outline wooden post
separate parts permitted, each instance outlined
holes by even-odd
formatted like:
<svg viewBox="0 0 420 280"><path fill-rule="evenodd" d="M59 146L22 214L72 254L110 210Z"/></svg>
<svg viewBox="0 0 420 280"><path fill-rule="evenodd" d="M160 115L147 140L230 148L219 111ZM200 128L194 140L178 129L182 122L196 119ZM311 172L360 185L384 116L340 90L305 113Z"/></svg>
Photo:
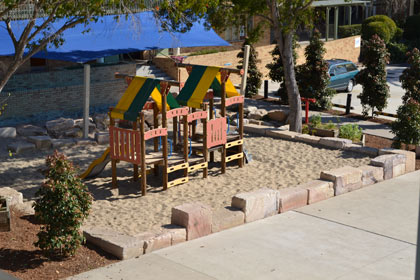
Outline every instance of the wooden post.
<svg viewBox="0 0 420 280"><path fill-rule="evenodd" d="M338 38L338 23L339 9L338 7L334 7L334 40L337 40Z"/></svg>
<svg viewBox="0 0 420 280"><path fill-rule="evenodd" d="M249 45L245 45L244 52L244 56L243 69L244 71L241 82L240 93L241 95L245 95L245 92L247 80L248 67L249 61L250 47Z"/></svg>
<svg viewBox="0 0 420 280"><path fill-rule="evenodd" d="M243 140L243 131L244 133L243 126L244 108L244 103L240 103L239 106L239 135L241 140ZM238 163L240 168L242 168L244 164L244 157L238 159ZM242 154L243 154L243 144L239 145L239 153Z"/></svg>
<svg viewBox="0 0 420 280"><path fill-rule="evenodd" d="M192 139L196 139L196 121L193 121L191 125L192 125L192 133L191 137ZM196 108L192 108L192 113L196 112Z"/></svg>
<svg viewBox="0 0 420 280"><path fill-rule="evenodd" d="M140 132L141 138L140 136L141 146L141 190L142 196L145 196L147 192L147 177L146 170L147 172L146 159L146 154L145 127L144 112L140 112Z"/></svg>
<svg viewBox="0 0 420 280"><path fill-rule="evenodd" d="M177 138L178 128L178 117L174 117L173 120L173 150L176 151L178 150L177 144L178 136ZM179 123L181 123L181 117L179 120ZM181 141L181 139L178 140Z"/></svg>
<svg viewBox="0 0 420 280"><path fill-rule="evenodd" d="M84 64L84 85L83 114L83 138L88 138L89 134L89 113L90 93L90 65L88 64Z"/></svg>
<svg viewBox="0 0 420 280"><path fill-rule="evenodd" d="M214 111L214 99L212 99L214 98L210 99L209 104L209 110L210 110L209 114L209 118L210 120L215 118ZM212 150L210 153L210 162L214 162L214 153ZM203 131L203 135L206 135L207 133L208 132L204 133ZM207 149L207 145L206 143L206 147Z"/></svg>
<svg viewBox="0 0 420 280"><path fill-rule="evenodd" d="M225 71L222 70L221 73L221 88L222 86L221 95L221 115L222 117L226 117L226 82L229 76L229 73ZM225 146L222 147L221 156L221 166L222 164L221 171L223 175L226 171L226 150Z"/></svg>
<svg viewBox="0 0 420 280"><path fill-rule="evenodd" d="M117 183L117 177L116 170L117 160L113 159L111 161L112 175L112 179L111 188L114 189L118 188ZM108 115L110 119L110 126L115 126L115 122L114 118L111 117L111 114L112 108L109 109ZM118 135L117 136L118 138Z"/></svg>
<svg viewBox="0 0 420 280"><path fill-rule="evenodd" d="M153 106L153 128L151 129L155 129L159 127L159 122L158 117L159 111L156 103L154 101ZM156 138L153 139L154 147L154 152L158 152L159 148L159 146L158 139ZM158 164L154 164L153 171L154 175L157 176L158 176L159 168Z"/></svg>
<svg viewBox="0 0 420 280"><path fill-rule="evenodd" d="M202 120L203 126L203 151L204 161L208 163L208 159L207 140L207 118L205 118ZM203 178L207 178L208 174L208 167L205 167L203 171ZM204 104L204 110L207 111L207 104ZM211 153L211 156L213 156L213 162L214 160L214 153Z"/></svg>
<svg viewBox="0 0 420 280"><path fill-rule="evenodd" d="M139 175L138 165L137 164L133 164L133 181L137 181L139 176ZM139 117L136 122L133 122L133 130L136 131L137 129L137 124L140 120L139 119ZM135 149L135 143L131 143L131 149Z"/></svg>
<svg viewBox="0 0 420 280"><path fill-rule="evenodd" d="M188 114L182 117L183 127L183 152L185 162L188 163L188 156L189 152L188 147ZM188 167L184 169L184 177L187 177L188 175Z"/></svg>
<svg viewBox="0 0 420 280"><path fill-rule="evenodd" d="M329 24L330 20L329 17L330 11L330 7L326 7L326 30L325 35L326 33L325 40L326 41L330 40L329 39Z"/></svg>
<svg viewBox="0 0 420 280"><path fill-rule="evenodd" d="M162 147L164 164L163 171L163 190L167 190L168 186L168 154L167 147L168 137L167 135L162 137ZM166 114L167 98L167 92L169 88L168 84L164 82L161 82L161 86L162 110L162 126L163 128L167 128L167 118Z"/></svg>

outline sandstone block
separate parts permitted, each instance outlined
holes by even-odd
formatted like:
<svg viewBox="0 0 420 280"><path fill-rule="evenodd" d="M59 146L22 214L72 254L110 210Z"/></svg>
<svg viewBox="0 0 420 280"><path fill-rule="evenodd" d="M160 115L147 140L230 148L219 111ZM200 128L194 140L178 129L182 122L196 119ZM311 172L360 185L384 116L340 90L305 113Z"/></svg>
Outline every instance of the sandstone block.
<svg viewBox="0 0 420 280"><path fill-rule="evenodd" d="M47 130L41 127L33 125L28 124L26 125L22 125L17 127L17 134L21 136L32 136L47 135Z"/></svg>
<svg viewBox="0 0 420 280"><path fill-rule="evenodd" d="M273 120L277 121L282 122L286 120L288 116L288 113L284 111L280 110L269 110L267 114L270 119Z"/></svg>
<svg viewBox="0 0 420 280"><path fill-rule="evenodd" d="M105 251L113 255L122 260L137 257L144 254L144 240L139 239L135 237L119 233L111 229L105 228L91 228L89 229L85 229L83 233L87 241L99 247Z"/></svg>
<svg viewBox="0 0 420 280"><path fill-rule="evenodd" d="M348 166L335 169L321 172L321 179L333 182L333 184L335 195L339 195L345 193L358 189L362 187L362 170Z"/></svg>
<svg viewBox="0 0 420 280"><path fill-rule="evenodd" d="M248 125L244 125L244 132L248 133L252 133L261 135L265 135L266 134L266 130L271 129L269 126L265 126L253 124L246 124Z"/></svg>
<svg viewBox="0 0 420 280"><path fill-rule="evenodd" d="M134 236L137 238L141 241L142 239L144 242L144 254L150 253L156 250L168 247L172 245L172 238L171 233L167 232L160 232L155 234L151 233L144 233Z"/></svg>
<svg viewBox="0 0 420 280"><path fill-rule="evenodd" d="M294 138L295 140L306 143L311 144L319 144L321 137L309 135L307 134L297 134Z"/></svg>
<svg viewBox="0 0 420 280"><path fill-rule="evenodd" d="M275 190L267 189L261 189L256 191L238 194L233 197L232 200L231 206L235 208L240 209L244 212L245 220L246 223L250 222L270 216L277 214L279 209L279 192Z"/></svg>
<svg viewBox="0 0 420 280"><path fill-rule="evenodd" d="M279 212L281 213L301 207L307 205L308 199L308 190L296 187L295 187L291 188L288 188L279 190Z"/></svg>
<svg viewBox="0 0 420 280"><path fill-rule="evenodd" d="M186 235L187 237L186 228L180 226L174 225L166 225L165 228L165 230L171 234L171 245L175 245L186 241Z"/></svg>
<svg viewBox="0 0 420 280"><path fill-rule="evenodd" d="M213 233L217 232L237 226L238 226L244 223L245 219L245 213L240 210L236 208L230 207L225 207L227 208L218 209L217 211L213 212L212 225L212 231Z"/></svg>
<svg viewBox="0 0 420 280"><path fill-rule="evenodd" d="M378 149L370 147L363 146L355 144L351 144L343 148L346 150L348 150L350 151L359 153L369 155L367 156L372 156L376 157L378 154Z"/></svg>
<svg viewBox="0 0 420 280"><path fill-rule="evenodd" d="M95 139L97 143L101 145L105 144L109 144L109 132L99 132L95 133Z"/></svg>
<svg viewBox="0 0 420 280"><path fill-rule="evenodd" d="M59 119L48 121L46 124L46 126L48 133L55 137L58 137L64 134L64 132L70 130L74 125L74 121L73 119L63 118L59 118Z"/></svg>
<svg viewBox="0 0 420 280"><path fill-rule="evenodd" d="M333 137L324 137L320 139L319 144L330 148L338 149L342 149L351 144L352 144L352 141L348 139L337 138Z"/></svg>
<svg viewBox="0 0 420 280"><path fill-rule="evenodd" d="M77 144L76 143L74 140L75 139L51 139L52 147L54 149L62 147L69 147Z"/></svg>
<svg viewBox="0 0 420 280"><path fill-rule="evenodd" d="M23 203L23 194L9 187L1 187L0 190L0 197L4 197L8 201L8 205L10 206Z"/></svg>
<svg viewBox="0 0 420 280"><path fill-rule="evenodd" d="M387 155L382 155L372 159L370 164L374 166L381 167L383 168L384 176L385 180L393 178L397 176L401 175L402 169L402 165L404 165L404 170L405 172L405 167L406 155L400 154L385 154Z"/></svg>
<svg viewBox="0 0 420 280"><path fill-rule="evenodd" d="M414 152L404 150L388 148L384 148L379 150L379 155L392 154L401 154L406 156L405 168L405 172L411 172L415 171L416 157L416 153Z"/></svg>
<svg viewBox="0 0 420 280"><path fill-rule="evenodd" d="M16 136L16 128L14 127L0 127L0 138L15 138Z"/></svg>
<svg viewBox="0 0 420 280"><path fill-rule="evenodd" d="M266 131L266 135L271 137L273 138L277 138L281 139L290 140L294 139L297 135L301 135L299 133L292 131L288 131L275 129L271 129Z"/></svg>
<svg viewBox="0 0 420 280"><path fill-rule="evenodd" d="M384 180L384 175L383 168L370 165L365 165L357 168L363 171L362 172L362 186L365 186L377 183Z"/></svg>
<svg viewBox="0 0 420 280"><path fill-rule="evenodd" d="M249 124L252 124L260 126L263 125L264 122L260 120L250 119L248 120Z"/></svg>
<svg viewBox="0 0 420 280"><path fill-rule="evenodd" d="M197 203L188 203L177 206L172 209L171 223L177 225L182 226L186 228L187 236L187 240L190 240L205 236L211 233L212 219L212 212L211 208L201 203L195 202Z"/></svg>
<svg viewBox="0 0 420 280"><path fill-rule="evenodd" d="M20 142L15 142L8 145L7 148L9 150L14 153L19 154L26 152L30 152L35 150L36 148L35 144L32 143L19 141Z"/></svg>
<svg viewBox="0 0 420 280"><path fill-rule="evenodd" d="M244 113L247 114L251 113L252 112L256 111L259 109L255 106L246 106L244 109Z"/></svg>
<svg viewBox="0 0 420 280"><path fill-rule="evenodd" d="M75 120L75 127L79 128L82 132L84 128L84 120L82 119L77 119L79 120ZM89 122L88 127L88 131L89 133L93 133L96 129L96 127L95 123Z"/></svg>
<svg viewBox="0 0 420 280"><path fill-rule="evenodd" d="M50 148L52 144L51 140L53 140L48 136L29 136L27 139L29 142L34 143L37 149L48 149Z"/></svg>
<svg viewBox="0 0 420 280"><path fill-rule="evenodd" d="M308 204L312 204L329 198L334 196L334 192L333 183L329 181L317 180L313 180L306 183L297 186L298 188L305 189L308 191Z"/></svg>

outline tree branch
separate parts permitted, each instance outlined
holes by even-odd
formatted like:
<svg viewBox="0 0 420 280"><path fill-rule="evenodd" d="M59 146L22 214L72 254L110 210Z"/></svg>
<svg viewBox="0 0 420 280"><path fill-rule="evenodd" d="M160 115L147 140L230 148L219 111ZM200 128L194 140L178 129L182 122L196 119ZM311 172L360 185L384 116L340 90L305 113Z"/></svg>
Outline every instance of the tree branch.
<svg viewBox="0 0 420 280"><path fill-rule="evenodd" d="M273 24L273 20L269 17L265 15L261 14L256 14L256 16L263 18L268 21L272 24Z"/></svg>
<svg viewBox="0 0 420 280"><path fill-rule="evenodd" d="M13 44L16 50L18 42L17 41L15 36L12 30L10 22L10 19L6 19L5 22L6 24L6 28L8 33L12 40Z"/></svg>

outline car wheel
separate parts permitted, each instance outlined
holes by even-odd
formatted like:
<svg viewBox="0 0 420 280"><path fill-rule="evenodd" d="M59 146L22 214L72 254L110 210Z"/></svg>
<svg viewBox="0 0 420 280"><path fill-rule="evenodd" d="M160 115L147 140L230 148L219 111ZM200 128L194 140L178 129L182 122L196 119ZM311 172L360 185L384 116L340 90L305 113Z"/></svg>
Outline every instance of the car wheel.
<svg viewBox="0 0 420 280"><path fill-rule="evenodd" d="M348 92L352 92L354 86L354 82L353 80L349 80L348 84L346 88L347 93Z"/></svg>

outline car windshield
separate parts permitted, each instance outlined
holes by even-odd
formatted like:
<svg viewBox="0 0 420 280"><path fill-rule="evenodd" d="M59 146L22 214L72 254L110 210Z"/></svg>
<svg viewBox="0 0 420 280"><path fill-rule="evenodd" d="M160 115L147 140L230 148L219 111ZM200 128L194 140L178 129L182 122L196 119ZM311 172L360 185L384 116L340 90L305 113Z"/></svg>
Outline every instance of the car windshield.
<svg viewBox="0 0 420 280"><path fill-rule="evenodd" d="M335 75L345 74L347 71L345 65L339 65L337 66L336 67L334 73L335 71Z"/></svg>

